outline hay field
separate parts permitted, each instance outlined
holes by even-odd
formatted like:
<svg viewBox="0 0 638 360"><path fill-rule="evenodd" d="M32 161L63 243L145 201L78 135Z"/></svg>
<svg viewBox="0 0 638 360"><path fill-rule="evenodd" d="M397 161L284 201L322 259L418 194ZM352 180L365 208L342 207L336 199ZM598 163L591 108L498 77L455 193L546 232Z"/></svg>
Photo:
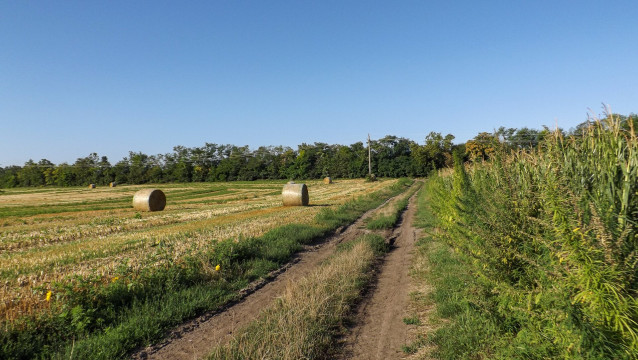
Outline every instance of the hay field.
<svg viewBox="0 0 638 360"><path fill-rule="evenodd" d="M105 283L113 281L115 270L123 266L135 270L177 262L191 252L212 246L216 241L231 238L239 240L246 237L258 236L275 227L291 223L310 224L320 210L327 207L335 207L349 200L394 184L395 180L367 183L362 180L340 180L329 186L318 180L307 182L311 207L283 207L281 200L281 192L284 182L250 182L153 185L85 188L8 189L0 194L0 319L9 321L48 307L45 295L52 282L62 282L75 275L101 277ZM133 195L137 190L150 187L160 188L168 197L165 211L148 213L135 211L131 204Z"/></svg>

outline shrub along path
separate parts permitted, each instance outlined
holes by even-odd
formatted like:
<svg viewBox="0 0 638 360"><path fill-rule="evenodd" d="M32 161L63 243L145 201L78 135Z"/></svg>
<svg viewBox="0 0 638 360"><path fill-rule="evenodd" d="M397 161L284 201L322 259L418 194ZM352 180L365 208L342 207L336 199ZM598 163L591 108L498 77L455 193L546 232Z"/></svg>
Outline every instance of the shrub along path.
<svg viewBox="0 0 638 360"><path fill-rule="evenodd" d="M410 343L409 326L402 320L408 316L408 305L411 280L409 273L416 241L418 237L417 229L413 226L413 222L416 210L416 194L410 198L407 209L403 214L401 220L391 233L393 243L391 251L387 254L378 270L377 280L359 307L353 323L353 327L346 338L343 355L343 359L397 359L405 357L401 347Z"/></svg>
<svg viewBox="0 0 638 360"><path fill-rule="evenodd" d="M308 250L298 254L294 260L283 269L279 270L272 281L265 280L261 284L253 285L253 289L247 291L247 295L239 302L232 305L220 312L204 315L189 322L173 330L164 342L146 348L134 354L133 359L189 359L200 358L208 355L213 347L224 344L229 341L237 330L256 318L261 311L283 292L289 282L293 282L307 275L335 252L336 247L340 243L353 240L371 231L365 229L365 221L376 213L383 205L367 212L351 225L343 228L324 242L315 246L308 247ZM387 201L394 201L398 197L394 197Z"/></svg>

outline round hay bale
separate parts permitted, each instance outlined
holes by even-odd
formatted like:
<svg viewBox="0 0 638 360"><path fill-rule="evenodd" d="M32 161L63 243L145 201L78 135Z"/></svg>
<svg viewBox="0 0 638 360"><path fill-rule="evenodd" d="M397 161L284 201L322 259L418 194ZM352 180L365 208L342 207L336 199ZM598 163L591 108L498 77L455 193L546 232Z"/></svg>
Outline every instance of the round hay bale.
<svg viewBox="0 0 638 360"><path fill-rule="evenodd" d="M333 182L331 178L332 177L325 177L323 180L324 184L332 184Z"/></svg>
<svg viewBox="0 0 638 360"><path fill-rule="evenodd" d="M89 189L93 189L97 187L96 186L95 184L89 184Z"/></svg>
<svg viewBox="0 0 638 360"><path fill-rule="evenodd" d="M161 190L157 189L143 189L136 192L133 198L133 206L136 210L145 211L160 211L164 210L166 203L166 196Z"/></svg>
<svg viewBox="0 0 638 360"><path fill-rule="evenodd" d="M292 180L287 183L288 184L294 184L296 183Z"/></svg>
<svg viewBox="0 0 638 360"><path fill-rule="evenodd" d="M291 184L289 183L284 185L282 192L283 204L285 206L307 206L309 203L309 198L307 186L304 184Z"/></svg>
<svg viewBox="0 0 638 360"><path fill-rule="evenodd" d="M112 182L108 185L111 187L116 187L117 185L117 183L116 182Z"/></svg>

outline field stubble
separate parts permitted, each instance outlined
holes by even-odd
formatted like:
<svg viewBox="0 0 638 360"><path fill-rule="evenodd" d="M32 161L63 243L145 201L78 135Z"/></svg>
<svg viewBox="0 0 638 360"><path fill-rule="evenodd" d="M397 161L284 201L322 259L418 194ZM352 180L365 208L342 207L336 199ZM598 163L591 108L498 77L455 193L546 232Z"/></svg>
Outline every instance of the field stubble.
<svg viewBox="0 0 638 360"><path fill-rule="evenodd" d="M129 205L133 194L142 186L121 186L117 188L89 189L35 189L31 191L7 191L0 198L0 212L4 217L0 225L0 298L0 318L7 321L45 309L51 304L45 299L51 284L75 277L99 276L106 283L117 280L115 273L123 265L135 271L179 261L192 252L213 246L217 241L260 236L269 230L287 223L311 224L321 208L333 208L355 197L373 192L387 186L390 182L367 183L361 180L342 180L330 185L324 185L319 181L308 181L311 207L282 207L280 193L282 184L276 182L172 185L158 185L167 195L166 211L153 213L138 213Z"/></svg>

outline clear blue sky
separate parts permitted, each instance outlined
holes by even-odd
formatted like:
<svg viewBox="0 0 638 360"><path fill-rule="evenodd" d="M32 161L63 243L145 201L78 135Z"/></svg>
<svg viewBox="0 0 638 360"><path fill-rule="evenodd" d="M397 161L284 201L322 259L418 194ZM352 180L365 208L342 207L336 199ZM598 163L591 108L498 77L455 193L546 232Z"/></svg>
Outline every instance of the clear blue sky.
<svg viewBox="0 0 638 360"><path fill-rule="evenodd" d="M585 120L589 107L597 114L602 112L601 103L609 104L614 112L625 114L638 111L638 1L322 1L110 1L8 1L0 1L0 166L21 165L28 159L70 163L93 152L107 156L113 165L132 150L152 154L171 152L174 145L192 147L210 143L258 146L321 142L348 145L371 136L376 139L390 134L422 142L430 131L455 134L457 142L464 142L482 131L491 131L500 126L539 128L543 125L568 129Z"/></svg>

